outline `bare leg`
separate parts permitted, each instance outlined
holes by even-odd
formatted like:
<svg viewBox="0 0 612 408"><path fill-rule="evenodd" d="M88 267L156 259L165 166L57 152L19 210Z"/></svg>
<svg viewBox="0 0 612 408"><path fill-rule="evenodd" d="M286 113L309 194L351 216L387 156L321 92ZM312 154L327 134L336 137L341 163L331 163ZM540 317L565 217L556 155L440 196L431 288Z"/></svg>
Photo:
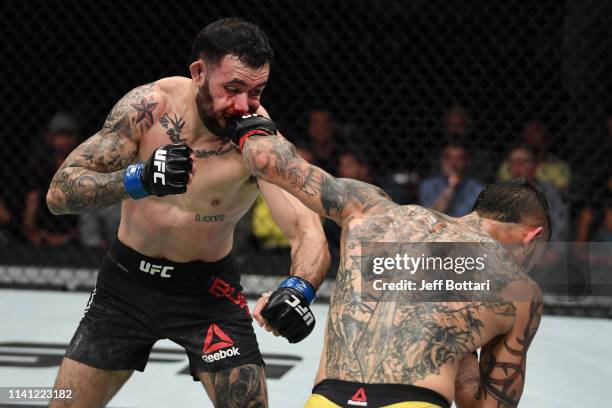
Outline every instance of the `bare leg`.
<svg viewBox="0 0 612 408"><path fill-rule="evenodd" d="M197 374L199 378L216 408L267 408L268 404L267 397L267 393L264 370L262 366L252 364L248 364L214 373L207 373L205 372Z"/></svg>
<svg viewBox="0 0 612 408"><path fill-rule="evenodd" d="M54 389L72 390L72 399L55 400L51 401L49 408L62 408L66 407L77 408L93 408L104 407L112 398L132 374L133 370L117 371L110 371L97 369L78 362L68 358L63 358L54 387Z"/></svg>

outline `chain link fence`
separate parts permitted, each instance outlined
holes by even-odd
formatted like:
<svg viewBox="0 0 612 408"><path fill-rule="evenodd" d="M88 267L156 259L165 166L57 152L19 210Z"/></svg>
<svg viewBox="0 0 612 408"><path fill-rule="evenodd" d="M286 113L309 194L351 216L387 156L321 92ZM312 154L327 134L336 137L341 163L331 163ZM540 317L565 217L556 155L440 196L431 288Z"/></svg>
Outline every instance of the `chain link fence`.
<svg viewBox="0 0 612 408"><path fill-rule="evenodd" d="M612 241L612 107L611 4L605 1L509 0L312 1L304 2L274 0L217 2L195 1L121 1L32 0L2 2L0 42L3 56L2 160L0 202L0 264L4 265L1 284L44 284L73 288L88 285L83 270L93 273L115 231L118 209L84 217L50 217L43 203L50 178L67 150L99 129L112 105L130 89L166 76L186 75L192 40L203 26L219 17L241 16L261 26L270 37L276 55L269 84L262 101L283 132L307 158L336 175L359 178L382 186L399 202L435 205L437 183L447 183L456 172L464 186L471 180L473 189L496 178L519 174L533 176L553 197L558 241ZM289 256L286 242L270 220L265 207L257 206L239 224L235 246L246 260L245 273L283 275L288 269ZM447 212L459 215L470 200L470 188L447 206ZM325 225L332 251L337 252L338 229Z"/></svg>

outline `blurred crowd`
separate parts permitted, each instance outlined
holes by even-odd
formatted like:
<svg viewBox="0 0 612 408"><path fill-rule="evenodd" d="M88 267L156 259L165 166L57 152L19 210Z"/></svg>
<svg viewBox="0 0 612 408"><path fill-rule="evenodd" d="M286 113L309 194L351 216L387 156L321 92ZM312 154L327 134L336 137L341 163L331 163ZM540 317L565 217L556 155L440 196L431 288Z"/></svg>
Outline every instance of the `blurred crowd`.
<svg viewBox="0 0 612 408"><path fill-rule="evenodd" d="M569 158L562 155L554 135L548 132L546 124L535 117L516 130L515 140L505 141L506 151L492 151L497 147L475 143L473 122L469 112L462 105L449 106L440 118L440 134L431 134L439 148L423 160L426 164L415 168L387 169L372 163L377 153L376 146L352 137L356 127L350 123L339 123L332 112L325 109L314 109L304 114L304 126L300 129L283 129L282 120L279 124L285 136L294 143L299 154L306 160L322 168L334 176L356 179L382 187L398 204L419 204L456 217L470 212L476 198L486 183L499 179L521 177L534 182L547 198L553 227L552 240L559 242L612 242L612 115L604 125L608 136L603 145L596 144L580 168L571 168ZM27 243L33 246L80 246L106 248L115 236L120 217L120 206L115 206L95 214L53 216L47 209L45 197L52 176L71 151L83 140L78 121L71 114L59 112L53 116L37 143L44 144L45 148L32 149L28 176L0 191L0 245L15 242ZM272 219L264 201L259 198L243 222L249 245L256 250L281 250L288 247L288 242ZM331 222L323 221L331 250L337 254L340 229Z"/></svg>

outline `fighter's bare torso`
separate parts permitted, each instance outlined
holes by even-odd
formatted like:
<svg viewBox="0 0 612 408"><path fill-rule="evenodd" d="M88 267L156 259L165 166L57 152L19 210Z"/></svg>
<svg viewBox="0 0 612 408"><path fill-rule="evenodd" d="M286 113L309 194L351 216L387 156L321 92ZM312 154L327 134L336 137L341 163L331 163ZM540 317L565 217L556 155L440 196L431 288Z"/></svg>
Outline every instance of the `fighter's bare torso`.
<svg viewBox="0 0 612 408"><path fill-rule="evenodd" d="M185 194L153 197L137 200L126 199L122 205L121 221L118 236L123 243L148 256L164 258L179 262L197 260L212 261L220 259L230 252L233 240L233 231L237 222L251 206L258 194L257 184L244 165L240 155L232 145L221 140L202 140L194 132L197 118L191 117L187 105L191 80L180 77L172 77L159 80L154 84L155 100L148 100L148 104L156 103L155 107L147 109L151 112L150 127L140 136L136 161L146 161L157 147L167 144L180 141L188 144L194 151L194 177Z"/></svg>

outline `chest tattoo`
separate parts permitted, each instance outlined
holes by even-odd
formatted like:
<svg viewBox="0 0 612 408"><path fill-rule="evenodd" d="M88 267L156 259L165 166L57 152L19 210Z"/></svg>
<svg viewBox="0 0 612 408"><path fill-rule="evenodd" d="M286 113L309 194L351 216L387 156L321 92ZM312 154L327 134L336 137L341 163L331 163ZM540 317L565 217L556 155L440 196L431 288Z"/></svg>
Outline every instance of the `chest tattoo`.
<svg viewBox="0 0 612 408"><path fill-rule="evenodd" d="M213 156L221 156L229 153L237 149L231 143L226 147L222 144L215 150L194 150L194 154L196 158L207 158Z"/></svg>
<svg viewBox="0 0 612 408"><path fill-rule="evenodd" d="M161 125L166 129L166 133L170 139L174 143L187 143L187 139L181 138L181 132L185 124L181 116L177 116L175 112L171 118L168 113L164 113L159 120Z"/></svg>
<svg viewBox="0 0 612 408"><path fill-rule="evenodd" d="M164 113L159 120L160 124L166 129L166 133L171 141L174 143L187 143L187 139L182 137L181 133L185 124L184 119L173 112L172 117L167 113ZM228 142L222 142L218 148L214 150L198 149L194 150L194 156L197 158L206 158L214 156L221 156L229 153L233 151L238 151L237 148Z"/></svg>

